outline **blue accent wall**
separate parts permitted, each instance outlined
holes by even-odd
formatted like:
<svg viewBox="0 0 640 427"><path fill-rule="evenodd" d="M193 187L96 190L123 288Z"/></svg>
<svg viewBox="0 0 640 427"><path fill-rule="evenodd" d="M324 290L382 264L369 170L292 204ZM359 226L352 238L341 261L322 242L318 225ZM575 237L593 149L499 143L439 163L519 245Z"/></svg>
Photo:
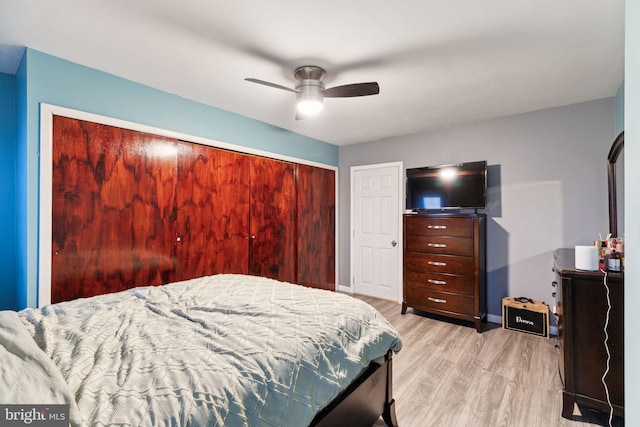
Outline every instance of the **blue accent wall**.
<svg viewBox="0 0 640 427"><path fill-rule="evenodd" d="M18 202L18 240L25 246L19 249L18 289L26 289L26 300L18 308L37 305L39 173L38 155L39 145L39 113L40 103L46 103L220 141L246 147L334 166L338 166L338 146L287 131L267 124L165 92L27 48L16 77L18 100L16 104L18 141L17 190L20 195Z"/></svg>
<svg viewBox="0 0 640 427"><path fill-rule="evenodd" d="M15 309L20 309L26 307L28 303L27 293L28 273L28 262L29 258L28 247L29 240L27 236L28 224L27 210L28 192L27 181L28 177L27 164L27 135L28 131L27 112L27 59L25 53L16 73L16 126L17 138L15 142L16 148L16 202L16 230L17 234L16 287L18 294L18 305ZM35 278L36 271L31 272Z"/></svg>
<svg viewBox="0 0 640 427"><path fill-rule="evenodd" d="M0 224L0 239L3 243L0 247L0 270L2 274L2 280L0 280L0 309L14 309L20 305L16 275L17 271L17 255L18 247L16 225L16 164L17 160L16 105L16 78L12 75L0 73L0 149L2 153L0 157Z"/></svg>

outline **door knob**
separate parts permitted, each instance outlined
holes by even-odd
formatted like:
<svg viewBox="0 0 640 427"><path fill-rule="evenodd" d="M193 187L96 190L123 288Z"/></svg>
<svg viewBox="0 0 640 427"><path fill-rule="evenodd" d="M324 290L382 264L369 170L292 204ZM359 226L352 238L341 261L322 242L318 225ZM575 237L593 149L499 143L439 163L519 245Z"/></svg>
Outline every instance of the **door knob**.
<svg viewBox="0 0 640 427"><path fill-rule="evenodd" d="M392 246L395 247L397 246L397 241L393 240L391 243Z"/></svg>

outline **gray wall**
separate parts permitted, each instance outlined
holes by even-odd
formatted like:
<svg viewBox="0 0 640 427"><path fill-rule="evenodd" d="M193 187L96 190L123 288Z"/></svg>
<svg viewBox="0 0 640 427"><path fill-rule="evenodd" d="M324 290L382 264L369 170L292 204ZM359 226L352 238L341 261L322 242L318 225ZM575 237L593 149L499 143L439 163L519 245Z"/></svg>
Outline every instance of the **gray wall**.
<svg viewBox="0 0 640 427"><path fill-rule="evenodd" d="M350 286L350 167L403 160L405 168L487 159L489 167L489 200L487 238L488 310L490 315L500 316L502 296L525 296L545 301L552 305L551 291L553 250L559 247L572 247L577 244L592 244L598 233L607 234L608 225L606 157L614 137L614 98L609 98L586 103L516 115L386 140L340 147L339 159L340 167L339 198L340 205L339 280L341 285Z"/></svg>

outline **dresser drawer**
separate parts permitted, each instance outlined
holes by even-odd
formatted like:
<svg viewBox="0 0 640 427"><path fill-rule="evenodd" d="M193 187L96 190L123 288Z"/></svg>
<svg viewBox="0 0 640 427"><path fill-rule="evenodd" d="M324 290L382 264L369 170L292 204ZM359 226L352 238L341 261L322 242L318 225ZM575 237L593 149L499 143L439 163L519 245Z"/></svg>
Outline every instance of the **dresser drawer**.
<svg viewBox="0 0 640 427"><path fill-rule="evenodd" d="M405 269L404 274L404 282L406 286L428 289L472 296L474 295L474 283L472 277L426 272L422 272L409 269Z"/></svg>
<svg viewBox="0 0 640 427"><path fill-rule="evenodd" d="M474 243L473 238L467 237L428 236L420 235L416 235L405 243L406 251L422 252L438 254L445 254L472 257L474 253Z"/></svg>
<svg viewBox="0 0 640 427"><path fill-rule="evenodd" d="M405 291L405 301L411 305L421 306L426 308L472 316L474 313L474 297L466 296L452 294L408 286Z"/></svg>
<svg viewBox="0 0 640 427"><path fill-rule="evenodd" d="M423 235L432 236L439 235L465 237L473 237L473 231L474 223L473 219L467 218L449 218L427 217L417 217L413 218L409 216L405 218L405 233L413 235Z"/></svg>
<svg viewBox="0 0 640 427"><path fill-rule="evenodd" d="M409 265L414 269L432 272L443 273L447 273L465 276L474 276L474 258L449 255L439 255L415 252L405 252L405 265Z"/></svg>

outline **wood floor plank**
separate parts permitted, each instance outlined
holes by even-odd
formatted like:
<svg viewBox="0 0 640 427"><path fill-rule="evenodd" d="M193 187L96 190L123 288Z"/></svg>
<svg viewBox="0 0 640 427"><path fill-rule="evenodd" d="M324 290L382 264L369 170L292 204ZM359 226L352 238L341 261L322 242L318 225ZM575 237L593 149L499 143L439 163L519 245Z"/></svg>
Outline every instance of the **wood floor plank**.
<svg viewBox="0 0 640 427"><path fill-rule="evenodd" d="M577 407L573 420L562 419L562 386L558 372L558 357L555 338L547 339L519 332L503 330L500 325L486 323L484 333L477 333L473 325L440 318L409 310L405 315L400 314L401 304L366 296L354 295L377 309L398 331L403 341L403 348L393 359L393 386L397 417L400 427L472 426L535 427L559 426L563 427L608 426L608 414ZM624 420L616 417L611 424L616 427L624 426ZM381 418L374 427L385 426Z"/></svg>

